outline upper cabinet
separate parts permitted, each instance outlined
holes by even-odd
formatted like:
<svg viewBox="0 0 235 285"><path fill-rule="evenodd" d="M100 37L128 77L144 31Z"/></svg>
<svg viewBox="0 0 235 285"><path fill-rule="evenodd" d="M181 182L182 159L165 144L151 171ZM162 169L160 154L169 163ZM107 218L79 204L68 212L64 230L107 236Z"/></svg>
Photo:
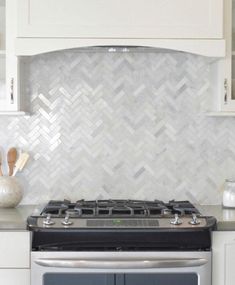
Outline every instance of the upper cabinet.
<svg viewBox="0 0 235 285"><path fill-rule="evenodd" d="M20 0L18 3L18 37L65 38L152 38L205 39L219 39L223 38L223 0L135 0L50 0Z"/></svg>
<svg viewBox="0 0 235 285"><path fill-rule="evenodd" d="M172 49L192 52L209 56L225 56L225 47L223 37L223 0L104 0L18 0L16 55L30 55L57 50L79 47L94 46L121 45L128 46L146 46Z"/></svg>
<svg viewBox="0 0 235 285"><path fill-rule="evenodd" d="M16 24L17 11L16 0L0 0L0 115L3 114L12 115L19 114L23 116L24 112L20 112L22 106L21 103L19 89L19 74L18 70L19 66L19 58L15 54L15 44L16 32L17 22Z"/></svg>
<svg viewBox="0 0 235 285"><path fill-rule="evenodd" d="M226 54L225 58L219 61L218 64L219 68L217 69L219 81L217 78L214 83L215 88L214 93L214 97L212 111L210 114L213 116L235 116L235 0L224 0L224 35L226 42Z"/></svg>
<svg viewBox="0 0 235 285"><path fill-rule="evenodd" d="M5 38L5 33L6 35L5 28L6 30L5 15L6 11L5 6L5 1L0 1L0 109L3 108L4 103L5 105L6 87L6 57Z"/></svg>
<svg viewBox="0 0 235 285"><path fill-rule="evenodd" d="M222 107L222 111L230 111L235 112L235 0L230 0L225 4L227 5L226 10L227 8L227 15L226 22L227 20L226 28L226 32L225 34L227 46L226 57L224 64L225 68L224 87L225 92L224 95Z"/></svg>

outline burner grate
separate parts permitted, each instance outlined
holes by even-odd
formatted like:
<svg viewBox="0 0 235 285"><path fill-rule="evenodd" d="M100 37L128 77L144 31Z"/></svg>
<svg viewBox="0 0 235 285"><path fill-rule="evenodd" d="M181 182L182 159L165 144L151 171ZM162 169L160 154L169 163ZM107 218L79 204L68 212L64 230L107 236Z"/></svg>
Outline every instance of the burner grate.
<svg viewBox="0 0 235 285"><path fill-rule="evenodd" d="M131 217L138 216L161 215L166 208L163 203L164 202L159 201L149 202L145 201L131 200L107 200L87 201L81 200L76 203L75 209L80 211L82 215L105 216L129 216Z"/></svg>
<svg viewBox="0 0 235 285"><path fill-rule="evenodd" d="M186 201L176 201L172 200L167 203L157 200L153 201L131 200L95 200L89 201L83 200L79 200L75 203L71 203L68 199L63 201L50 201L41 214L43 215L50 214L54 216L63 216L68 215L72 217L146 217L161 216L177 214L182 215L190 215L193 213L199 214L199 212L190 202Z"/></svg>

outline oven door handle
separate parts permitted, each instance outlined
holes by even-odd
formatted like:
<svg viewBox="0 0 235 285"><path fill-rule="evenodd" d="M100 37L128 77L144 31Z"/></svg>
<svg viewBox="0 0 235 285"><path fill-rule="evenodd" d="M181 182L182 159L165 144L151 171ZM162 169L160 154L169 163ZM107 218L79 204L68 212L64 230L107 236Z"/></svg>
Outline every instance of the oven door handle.
<svg viewBox="0 0 235 285"><path fill-rule="evenodd" d="M208 260L204 258L199 258L177 259L172 258L168 259L151 259L135 260L129 259L125 260L93 259L68 259L64 258L60 259L54 258L49 259L45 258L41 258L34 261L38 265L46 267L68 268L95 269L145 269L164 268L193 267L197 267L207 264Z"/></svg>

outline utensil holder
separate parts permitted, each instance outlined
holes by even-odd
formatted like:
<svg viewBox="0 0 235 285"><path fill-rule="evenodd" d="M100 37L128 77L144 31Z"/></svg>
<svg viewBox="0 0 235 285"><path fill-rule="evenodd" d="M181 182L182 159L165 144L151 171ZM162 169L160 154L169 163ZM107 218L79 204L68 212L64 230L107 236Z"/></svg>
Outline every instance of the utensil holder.
<svg viewBox="0 0 235 285"><path fill-rule="evenodd" d="M8 176L1 176L0 179L0 208L13 208L17 206L20 202L22 199L23 195L23 191L17 178L16 177Z"/></svg>

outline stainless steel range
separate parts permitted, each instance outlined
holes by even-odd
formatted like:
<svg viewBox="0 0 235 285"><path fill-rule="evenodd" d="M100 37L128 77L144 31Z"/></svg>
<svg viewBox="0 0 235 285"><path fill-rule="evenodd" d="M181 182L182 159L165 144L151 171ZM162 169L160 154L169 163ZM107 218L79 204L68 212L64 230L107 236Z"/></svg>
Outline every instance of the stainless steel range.
<svg viewBox="0 0 235 285"><path fill-rule="evenodd" d="M54 284L61 285L140 285L211 285L211 231L216 227L216 220L212 217L202 216L196 208L188 201L172 201L165 203L158 201L112 200L88 201L81 200L74 203L66 201L50 201L39 216L32 216L28 218L28 227L32 232L32 250L31 254L32 270L32 285L50 285Z"/></svg>

